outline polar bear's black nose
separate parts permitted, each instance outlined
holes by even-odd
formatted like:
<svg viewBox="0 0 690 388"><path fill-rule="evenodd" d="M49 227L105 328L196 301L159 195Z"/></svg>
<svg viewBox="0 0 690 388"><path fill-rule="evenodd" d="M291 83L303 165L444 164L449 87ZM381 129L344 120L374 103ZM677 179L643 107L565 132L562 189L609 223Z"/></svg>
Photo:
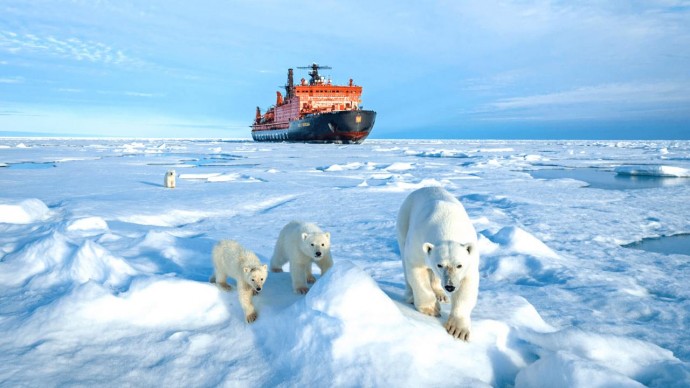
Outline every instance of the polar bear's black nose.
<svg viewBox="0 0 690 388"><path fill-rule="evenodd" d="M451 285L446 285L444 288L449 292L453 292L455 289L455 287Z"/></svg>
<svg viewBox="0 0 690 388"><path fill-rule="evenodd" d="M256 290L257 291L261 291L262 288L261 287L257 287Z"/></svg>
<svg viewBox="0 0 690 388"><path fill-rule="evenodd" d="M319 251L318 251L314 254L318 257L319 257L323 254Z"/></svg>

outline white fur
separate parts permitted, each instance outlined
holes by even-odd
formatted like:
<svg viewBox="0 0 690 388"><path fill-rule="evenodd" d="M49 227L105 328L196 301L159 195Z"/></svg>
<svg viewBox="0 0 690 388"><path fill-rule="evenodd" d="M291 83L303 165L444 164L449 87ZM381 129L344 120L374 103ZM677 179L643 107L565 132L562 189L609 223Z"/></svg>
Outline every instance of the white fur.
<svg viewBox="0 0 690 388"><path fill-rule="evenodd" d="M402 204L397 221L398 241L404 270L408 302L413 302L418 311L433 316L440 316L440 302L448 302L446 291L450 292L451 310L445 328L452 336L465 340L469 340L471 321L470 315L477 302L479 279L479 258L476 232L462 204L442 187L425 187L412 192Z"/></svg>
<svg viewBox="0 0 690 388"><path fill-rule="evenodd" d="M222 240L213 248L212 257L214 268L214 273L210 279L210 283L215 283L222 289L228 291L233 288L227 283L227 276L236 280L239 300L245 314L246 319L249 323L253 322L257 319L258 315L252 303L252 297L260 292L267 277L268 271L267 265L261 265L259 259L253 252L242 247L238 242L231 240Z"/></svg>
<svg viewBox="0 0 690 388"><path fill-rule="evenodd" d="M176 175L175 170L170 170L166 172L164 179L164 187L169 188L175 188L176 186Z"/></svg>
<svg viewBox="0 0 690 388"><path fill-rule="evenodd" d="M314 283L315 279L312 273L312 263L316 263L323 275L332 267L333 263L330 251L330 233L323 232L316 224L292 221L283 228L276 243L270 266L272 272L282 272L282 268L285 263L289 262L293 288L296 293L305 294L308 290L307 283Z"/></svg>

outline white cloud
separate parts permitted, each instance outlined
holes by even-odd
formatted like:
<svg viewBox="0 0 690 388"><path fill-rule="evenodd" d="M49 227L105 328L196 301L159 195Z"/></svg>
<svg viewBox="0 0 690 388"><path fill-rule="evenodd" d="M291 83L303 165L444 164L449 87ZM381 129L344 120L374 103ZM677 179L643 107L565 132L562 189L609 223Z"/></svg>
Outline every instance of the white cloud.
<svg viewBox="0 0 690 388"><path fill-rule="evenodd" d="M14 54L25 53L34 53L48 55L80 61L118 65L136 65L142 62L127 55L123 51L111 47L103 43L83 40L74 37L66 38L58 38L52 35L44 36L35 35L31 33L21 34L9 31L0 31L0 48Z"/></svg>
<svg viewBox="0 0 690 388"><path fill-rule="evenodd" d="M0 78L0 84L15 84L24 83L24 78L22 77L3 77L5 78Z"/></svg>
<svg viewBox="0 0 690 388"><path fill-rule="evenodd" d="M593 120L631 120L655 118L690 118L690 82L665 82L613 83L582 87L556 92L530 95L499 99L475 109L464 112L479 121L544 121L565 120L570 121Z"/></svg>
<svg viewBox="0 0 690 388"><path fill-rule="evenodd" d="M559 105L574 105L604 103L627 104L658 104L663 103L690 102L689 83L664 82L655 83L619 83L582 87L566 91L502 99L489 105L499 110L528 108Z"/></svg>

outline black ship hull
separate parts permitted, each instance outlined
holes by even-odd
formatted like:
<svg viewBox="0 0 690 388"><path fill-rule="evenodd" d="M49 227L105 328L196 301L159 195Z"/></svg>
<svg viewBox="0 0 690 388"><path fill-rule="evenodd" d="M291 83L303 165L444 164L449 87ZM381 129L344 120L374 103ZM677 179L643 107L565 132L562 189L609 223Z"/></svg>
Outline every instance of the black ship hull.
<svg viewBox="0 0 690 388"><path fill-rule="evenodd" d="M255 141L264 142L295 142L318 143L362 143L372 130L377 112L368 110L357 110L355 111L342 111L309 115L299 120L290 121L288 128L276 129L259 129L258 125L253 126L252 137Z"/></svg>

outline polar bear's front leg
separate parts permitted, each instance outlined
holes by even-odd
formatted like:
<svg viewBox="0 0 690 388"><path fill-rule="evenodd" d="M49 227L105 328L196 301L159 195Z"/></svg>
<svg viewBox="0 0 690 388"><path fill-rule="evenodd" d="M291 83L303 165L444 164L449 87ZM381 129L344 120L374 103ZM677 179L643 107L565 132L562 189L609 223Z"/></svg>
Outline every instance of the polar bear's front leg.
<svg viewBox="0 0 690 388"><path fill-rule="evenodd" d="M431 316L440 316L440 306L431 287L431 280L429 276L428 268L424 266L420 266L412 267L409 263L406 267L408 280L412 289L415 307L418 311Z"/></svg>
<svg viewBox="0 0 690 388"><path fill-rule="evenodd" d="M442 303L448 303L449 300L448 297L444 291L441 286L440 278L435 275L433 271L429 268L428 270L431 281L431 286L434 293L438 301Z"/></svg>
<svg viewBox="0 0 690 388"><path fill-rule="evenodd" d="M451 294L451 311L448 320L444 326L449 334L458 339L469 341L471 325L471 313L476 304L478 295L478 272L475 276L469 276L464 279L459 289Z"/></svg>
<svg viewBox="0 0 690 388"><path fill-rule="evenodd" d="M301 294L306 294L309 290L307 286L307 270L306 265L302 264L295 263L291 263L290 267L293 289L296 293ZM311 261L307 264L311 265Z"/></svg>
<svg viewBox="0 0 690 388"><path fill-rule="evenodd" d="M240 303L242 308L244 312L247 323L252 323L257 319L258 315L252 302L253 293L253 289L250 285L245 283L245 284L238 285L238 294Z"/></svg>
<svg viewBox="0 0 690 388"><path fill-rule="evenodd" d="M329 254L325 256L327 257L324 257L320 260L316 262L316 264L319 268L321 272L321 276L323 276L333 265L333 261Z"/></svg>
<svg viewBox="0 0 690 388"><path fill-rule="evenodd" d="M306 271L306 276L307 282L308 284L312 284L315 283L316 280L312 273L312 267L311 263L305 267Z"/></svg>

